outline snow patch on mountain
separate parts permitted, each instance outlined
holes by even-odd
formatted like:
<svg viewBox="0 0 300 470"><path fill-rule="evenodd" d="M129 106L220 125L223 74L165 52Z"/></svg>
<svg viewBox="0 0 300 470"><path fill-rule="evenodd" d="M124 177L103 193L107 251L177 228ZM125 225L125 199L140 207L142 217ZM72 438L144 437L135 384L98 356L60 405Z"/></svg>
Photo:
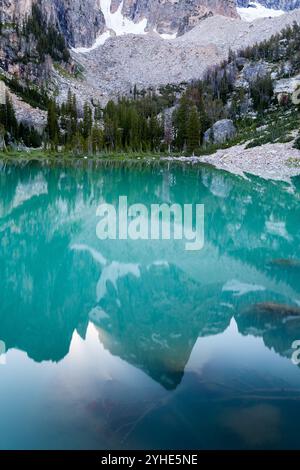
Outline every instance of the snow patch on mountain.
<svg viewBox="0 0 300 470"><path fill-rule="evenodd" d="M113 36L120 36L130 34L139 35L143 35L147 34L146 28L147 30L148 21L146 18L137 23L136 23L130 19L123 16L122 12L124 0L120 4L117 10L113 14L111 11L111 6L112 0L100 0L100 4L101 10L104 16L107 30L97 38L94 44L90 48L82 47L74 48L73 51L79 53L88 53L98 48L106 42L106 40ZM159 34L155 29L154 31L163 39L170 40L176 38L177 34Z"/></svg>
<svg viewBox="0 0 300 470"><path fill-rule="evenodd" d="M85 48L87 47L83 47L73 48L72 50L76 53L88 53L96 49L105 43L107 39L108 39L111 37L111 33L110 31L106 31L98 37L95 42L91 47Z"/></svg>
<svg viewBox="0 0 300 470"><path fill-rule="evenodd" d="M122 12L124 1L122 1L119 7L115 13L111 13L111 6L112 0L100 0L101 9L105 18L106 26L109 30L111 30L118 36L126 34L144 34L147 26L147 19L143 19L140 23L135 23L131 20L123 16Z"/></svg>
<svg viewBox="0 0 300 470"><path fill-rule="evenodd" d="M154 28L154 32L159 35L162 39L169 40L176 39L177 35L177 33L169 34L165 33L161 33L161 34L155 29Z"/></svg>
<svg viewBox="0 0 300 470"><path fill-rule="evenodd" d="M245 8L243 7L237 7L237 11L243 21L251 22L261 18L271 18L280 16L285 13L283 10L278 10L267 8L262 5L258 3L249 3L249 6Z"/></svg>
<svg viewBox="0 0 300 470"><path fill-rule="evenodd" d="M128 34L135 34L137 35L146 34L146 29L148 21L145 19L138 23L135 23L131 20L123 16L122 12L124 0L121 3L118 9L113 14L111 11L111 6L112 0L100 0L100 4L101 10L104 16L107 30L103 34L98 37L93 45L89 48L79 47L81 48L72 49L76 52L81 53L87 53L98 48L99 46L103 45L108 38L112 36L120 36Z"/></svg>

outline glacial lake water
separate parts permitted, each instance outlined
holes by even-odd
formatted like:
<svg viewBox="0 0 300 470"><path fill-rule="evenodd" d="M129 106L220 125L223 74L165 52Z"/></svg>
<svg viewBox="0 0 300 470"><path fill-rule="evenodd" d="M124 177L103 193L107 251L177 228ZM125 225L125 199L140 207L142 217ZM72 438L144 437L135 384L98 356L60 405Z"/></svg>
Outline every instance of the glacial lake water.
<svg viewBox="0 0 300 470"><path fill-rule="evenodd" d="M4 165L0 172L0 342L7 352L0 357L0 449L257 449L300 448L300 368L292 362L293 342L300 339L300 179L294 179L292 185L250 177L245 179L207 167L170 164L160 165L105 166L80 168L44 167L36 165ZM127 195L130 203L195 203L205 204L205 244L201 251L187 252L182 241L110 240L101 241L96 237L97 207L102 202L116 204L120 195Z"/></svg>

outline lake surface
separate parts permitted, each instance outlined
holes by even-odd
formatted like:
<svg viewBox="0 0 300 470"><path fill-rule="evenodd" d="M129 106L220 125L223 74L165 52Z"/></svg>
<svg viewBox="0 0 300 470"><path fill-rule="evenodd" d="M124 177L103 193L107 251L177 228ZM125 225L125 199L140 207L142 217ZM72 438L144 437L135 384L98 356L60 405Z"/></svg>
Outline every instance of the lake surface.
<svg viewBox="0 0 300 470"><path fill-rule="evenodd" d="M300 448L300 368L292 363L292 342L300 339L300 224L300 179L294 179L292 185L251 177L244 179L211 168L171 165L110 166L97 168L48 168L36 164L29 166L8 165L0 170L0 339L6 347L6 354L1 356L0 375L0 449L149 449L153 448L196 449ZM127 195L130 203L205 203L205 244L201 251L187 252L183 241L99 240L96 235L98 205L104 202L116 204L120 195Z"/></svg>

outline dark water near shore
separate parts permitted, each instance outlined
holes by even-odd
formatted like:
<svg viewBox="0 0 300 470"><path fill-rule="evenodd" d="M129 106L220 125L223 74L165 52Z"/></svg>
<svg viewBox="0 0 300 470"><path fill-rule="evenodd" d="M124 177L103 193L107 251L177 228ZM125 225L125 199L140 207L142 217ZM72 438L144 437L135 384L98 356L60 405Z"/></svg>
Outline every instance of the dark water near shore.
<svg viewBox="0 0 300 470"><path fill-rule="evenodd" d="M61 449L168 448L189 449L300 448L300 368L291 362L293 341L300 339L300 179L294 179L292 185L255 178L244 179L206 167L161 166L141 168L47 168L32 166L8 166L0 171L0 339L6 346L5 365L0 365L0 449ZM130 203L205 203L205 246L200 252L186 252L183 241L101 241L96 237L96 210L101 201L116 204L120 195L127 195Z"/></svg>

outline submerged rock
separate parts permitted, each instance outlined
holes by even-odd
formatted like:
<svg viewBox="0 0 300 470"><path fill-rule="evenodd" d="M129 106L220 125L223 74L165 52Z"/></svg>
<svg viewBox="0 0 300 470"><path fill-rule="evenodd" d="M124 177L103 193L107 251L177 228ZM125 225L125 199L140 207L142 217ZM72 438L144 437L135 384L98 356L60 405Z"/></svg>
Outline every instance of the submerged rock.
<svg viewBox="0 0 300 470"><path fill-rule="evenodd" d="M300 268L300 260L285 258L281 258L279 259L275 259L270 261L268 264L275 267L292 268Z"/></svg>
<svg viewBox="0 0 300 470"><path fill-rule="evenodd" d="M270 314L276 316L276 315L283 316L300 316L300 308L296 306L283 304L280 304L272 302L262 302L264 303L260 303L256 304L246 311L249 313L251 312L259 314Z"/></svg>

